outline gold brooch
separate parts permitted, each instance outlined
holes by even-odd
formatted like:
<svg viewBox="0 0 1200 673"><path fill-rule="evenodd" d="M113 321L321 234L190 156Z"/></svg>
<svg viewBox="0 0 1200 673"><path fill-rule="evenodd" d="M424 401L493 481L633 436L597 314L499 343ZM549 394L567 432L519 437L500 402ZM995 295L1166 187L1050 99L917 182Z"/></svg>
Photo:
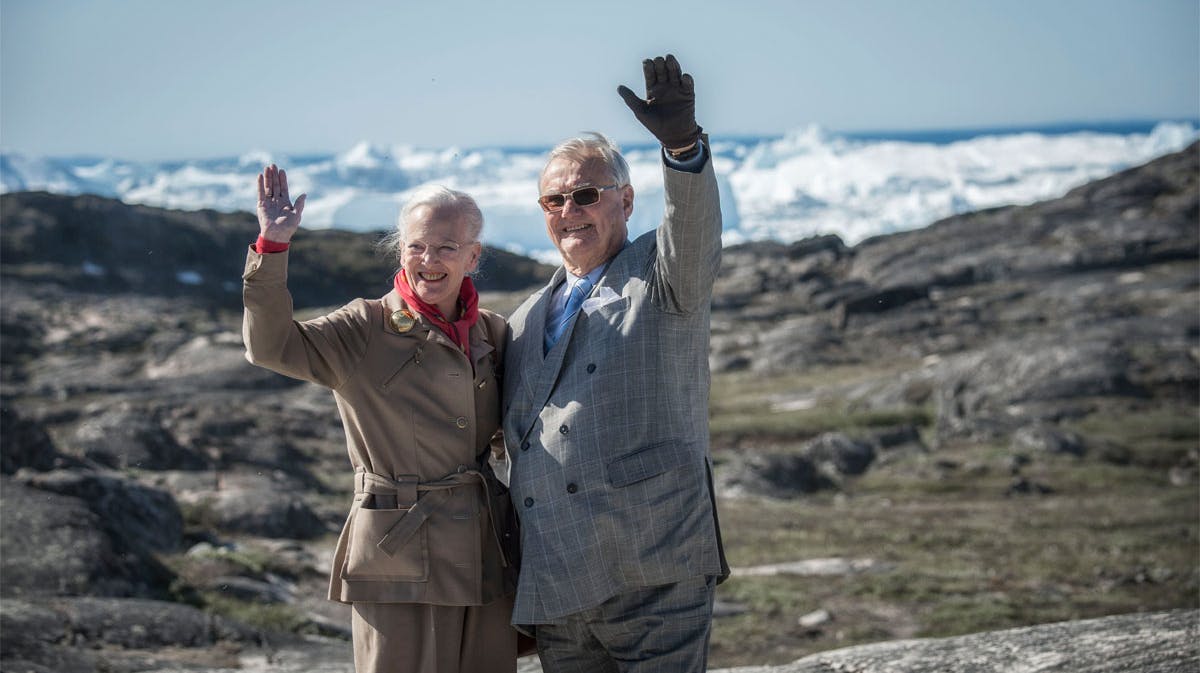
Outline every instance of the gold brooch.
<svg viewBox="0 0 1200 673"><path fill-rule="evenodd" d="M392 326L398 333L406 333L412 329L416 324L416 320L412 313L407 309L403 309L392 312L389 319Z"/></svg>

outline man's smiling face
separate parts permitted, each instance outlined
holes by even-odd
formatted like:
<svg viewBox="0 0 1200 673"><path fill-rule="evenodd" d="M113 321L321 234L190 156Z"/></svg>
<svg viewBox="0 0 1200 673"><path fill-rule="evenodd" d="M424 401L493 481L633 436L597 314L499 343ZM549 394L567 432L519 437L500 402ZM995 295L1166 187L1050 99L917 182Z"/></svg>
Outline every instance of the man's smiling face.
<svg viewBox="0 0 1200 673"><path fill-rule="evenodd" d="M605 263L621 250L628 235L626 222L632 212L634 189L626 184L616 189L601 191L598 202L585 206L576 205L569 197L561 210L544 213L548 235L560 253L565 267L577 276L582 276ZM569 193L582 187L601 187L613 183L612 173L601 159L589 159L583 162L565 158L551 160L544 171L540 183L540 195Z"/></svg>

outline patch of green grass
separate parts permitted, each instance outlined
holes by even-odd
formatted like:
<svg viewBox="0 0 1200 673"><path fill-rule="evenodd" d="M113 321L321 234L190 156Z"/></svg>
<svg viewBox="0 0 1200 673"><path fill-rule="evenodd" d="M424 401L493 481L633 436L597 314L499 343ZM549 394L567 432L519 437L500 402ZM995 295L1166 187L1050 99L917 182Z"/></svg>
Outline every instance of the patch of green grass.
<svg viewBox="0 0 1200 673"><path fill-rule="evenodd" d="M1195 406L1175 403L1151 402L1137 408L1117 407L1110 401L1096 400L1096 411L1087 416L1065 424L1066 428L1090 438L1113 442L1129 450L1129 462L1139 465L1154 467L1168 467L1178 464L1200 446L1200 420Z"/></svg>
<svg viewBox="0 0 1200 673"><path fill-rule="evenodd" d="M211 579L221 576L236 576L261 579L268 573L284 577L295 578L300 570L292 566L282 557L273 554L266 549L249 545L244 545L234 549L215 547L203 553L178 554L162 557L163 562L177 575L180 591L185 587L203 586Z"/></svg>
<svg viewBox="0 0 1200 673"><path fill-rule="evenodd" d="M788 411L775 411L767 408L749 406L745 408L729 409L710 415L710 435L716 438L749 437L781 439L803 439L834 431L852 433L865 430L909 424L919 426L928 426L932 421L931 411L922 407L880 410L853 411L831 405L802 410Z"/></svg>
<svg viewBox="0 0 1200 673"><path fill-rule="evenodd" d="M310 622L290 606L282 604L272 604L239 600L223 596L215 592L206 591L201 594L204 604L204 609L213 613L265 631L285 633L301 633Z"/></svg>
<svg viewBox="0 0 1200 673"><path fill-rule="evenodd" d="M718 599L745 605L751 610L747 613L717 619L714 624L714 633L711 643L710 659L721 662L721 667L771 663L786 663L795 658L790 656L794 642L806 642L810 640L798 625L798 617L818 608L807 578L783 577L734 578L727 580L717 588Z"/></svg>
<svg viewBox="0 0 1200 673"><path fill-rule="evenodd" d="M882 366L875 364L852 364L832 366L816 366L782 374L769 374L747 371L715 374L712 383L712 399L719 405L724 400L798 393L837 386L845 386L885 378L921 367L921 360L897 358Z"/></svg>
<svg viewBox="0 0 1200 673"><path fill-rule="evenodd" d="M768 577L732 577L722 584L720 590L722 599L753 606L755 611L770 617L801 614L819 607L812 604L807 585L811 583L811 579L791 576L770 576Z"/></svg>
<svg viewBox="0 0 1200 673"><path fill-rule="evenodd" d="M279 568L273 568L274 563L272 557L264 551L251 548L243 548L235 550L219 549L213 553L220 559L253 575L260 575L269 570L279 570Z"/></svg>
<svg viewBox="0 0 1200 673"><path fill-rule="evenodd" d="M211 502L206 500L197 502L183 502L179 503L180 510L183 522L186 527L199 529L210 530L216 528L217 520L216 514L213 512Z"/></svg>
<svg viewBox="0 0 1200 673"><path fill-rule="evenodd" d="M801 373L782 376L764 376L757 373L743 372L715 375L711 386L709 424L713 439L727 442L746 437L775 440L802 440L833 431L851 433L878 428L909 424L921 427L932 426L933 408L927 404L901 406L887 409L860 409L852 407L840 398L847 386L880 379L912 369L917 364L910 362L898 362L888 371L854 365L812 368Z"/></svg>
<svg viewBox="0 0 1200 673"><path fill-rule="evenodd" d="M935 633L945 637L1018 626L1022 624L1021 609L1008 594L996 592L981 594L943 597L923 616L924 630L929 633Z"/></svg>

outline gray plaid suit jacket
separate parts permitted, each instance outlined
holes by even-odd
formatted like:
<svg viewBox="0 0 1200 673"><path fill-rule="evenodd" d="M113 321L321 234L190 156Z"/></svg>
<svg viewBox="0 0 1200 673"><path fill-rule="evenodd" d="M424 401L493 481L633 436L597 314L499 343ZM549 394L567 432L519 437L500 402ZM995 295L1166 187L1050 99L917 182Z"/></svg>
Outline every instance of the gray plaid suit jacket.
<svg viewBox="0 0 1200 673"><path fill-rule="evenodd" d="M543 333L552 291L565 276L563 267L513 314L504 375L504 436L511 463L510 492L522 524L522 564L513 620L515 624L552 623L569 614L593 607L622 591L675 582L694 576L727 576L712 487L708 429L710 299L721 255L721 220L716 182L710 158L698 174L665 168L666 215L660 227L627 245L610 263L589 298L555 346L543 357Z"/></svg>

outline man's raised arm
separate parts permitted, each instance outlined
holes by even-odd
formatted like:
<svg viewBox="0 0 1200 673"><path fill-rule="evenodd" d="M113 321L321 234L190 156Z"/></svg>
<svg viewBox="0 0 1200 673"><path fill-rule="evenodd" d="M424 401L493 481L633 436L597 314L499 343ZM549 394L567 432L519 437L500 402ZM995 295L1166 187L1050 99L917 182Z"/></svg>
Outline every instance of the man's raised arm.
<svg viewBox="0 0 1200 673"><path fill-rule="evenodd" d="M720 265L721 241L721 220L718 192L709 151L695 117L695 90L692 75L683 72L674 56L669 54L642 62L646 85L646 98L642 99L626 86L619 86L618 92L637 118L663 145L664 157L665 216L657 234L658 245L656 303L669 311L694 312L710 299L712 286Z"/></svg>

